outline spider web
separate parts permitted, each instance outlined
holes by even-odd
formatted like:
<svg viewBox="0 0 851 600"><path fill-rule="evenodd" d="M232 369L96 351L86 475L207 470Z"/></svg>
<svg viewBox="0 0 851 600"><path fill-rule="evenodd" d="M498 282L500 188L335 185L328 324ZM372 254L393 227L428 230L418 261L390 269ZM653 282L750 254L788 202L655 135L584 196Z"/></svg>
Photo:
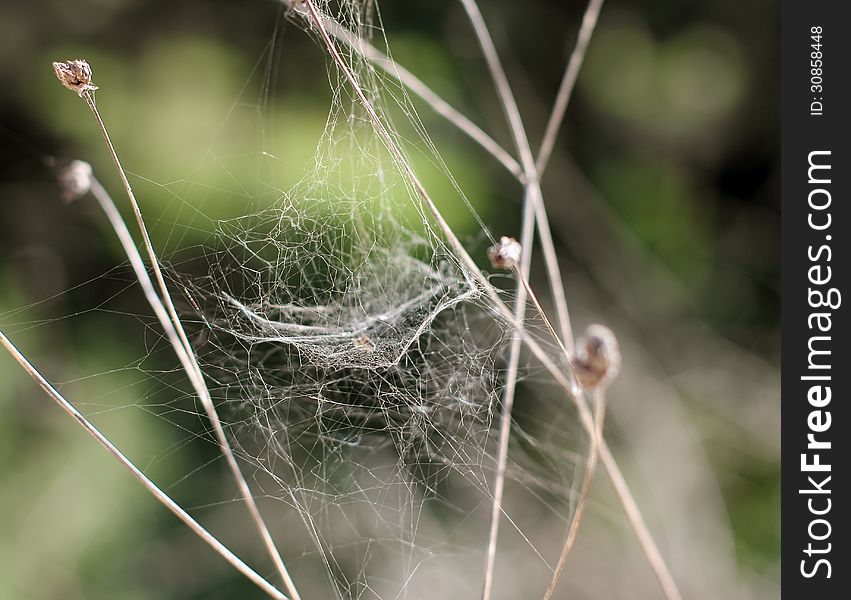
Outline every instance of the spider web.
<svg viewBox="0 0 851 600"><path fill-rule="evenodd" d="M458 258L452 254L335 67L329 62L330 107L326 125L306 175L261 211L217 222L212 242L203 248L209 275L187 279L175 274L203 323L194 339L204 370L239 452L275 481L285 510L296 510L311 541L293 565L295 575L317 561L338 598L446 597L478 592L479 578L469 576L481 569L492 495L505 360L512 327L498 318ZM565 402L545 387L519 402L507 475L515 484L509 491L538 507L515 515L506 507L504 546L547 571L550 560L519 521L543 509L553 511L567 522L584 445ZM351 50L345 55L370 99L390 126L398 142L409 151L428 155L456 193L440 201L473 208L436 151L405 92ZM332 14L356 35L381 39L381 28L368 7L344 4ZM546 546L557 547L562 535L549 535ZM531 315L529 330L543 330ZM227 156L215 156L217 163L227 165ZM412 142L398 131L411 130Z"/></svg>
<svg viewBox="0 0 851 600"><path fill-rule="evenodd" d="M174 288L184 298L184 316L209 387L238 455L254 468L255 493L280 500L275 506L290 523L296 514L303 529L276 536L291 573L306 597L375 598L478 597L487 541L508 346L515 332L500 318L460 259L454 255L332 62L328 61L329 114L309 165L296 185L280 188L266 143L272 135L263 117L275 98L270 84L275 66L272 49L246 83L203 160L220 171L216 181L206 181L196 172L175 184L151 182L201 214L195 198L228 184L243 196L246 214L219 220L199 218L212 231L207 242L182 249L176 232L165 255ZM508 482L498 556L539 584L547 581L572 513L587 444L566 398L530 365L522 365L506 475ZM405 90L351 50L341 47L358 80L401 147L426 161L452 194L438 199L441 206L463 207L481 228L481 235L465 241L478 258L493 238L436 149ZM387 47L374 3L340 3L320 6L353 33ZM182 395L153 409L170 421L173 410L204 413ZM559 357L541 322L529 311L526 327ZM229 136L257 136L252 153L228 151ZM513 279L493 275L506 302L512 303ZM255 171L258 181L239 181L245 171Z"/></svg>

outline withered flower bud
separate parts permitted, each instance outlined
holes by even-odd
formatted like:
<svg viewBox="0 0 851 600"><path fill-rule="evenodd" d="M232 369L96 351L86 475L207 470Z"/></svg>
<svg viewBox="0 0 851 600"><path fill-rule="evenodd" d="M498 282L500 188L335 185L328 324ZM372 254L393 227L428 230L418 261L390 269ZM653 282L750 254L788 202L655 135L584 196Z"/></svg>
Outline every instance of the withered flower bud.
<svg viewBox="0 0 851 600"><path fill-rule="evenodd" d="M64 86L69 89L76 92L81 96L86 92L98 89L92 82L92 71L90 65L84 60L77 59L61 62L53 62L53 68L57 77Z"/></svg>
<svg viewBox="0 0 851 600"><path fill-rule="evenodd" d="M502 236L498 243L489 248L487 253L490 261L493 267L503 269L510 269L516 267L520 260L522 253L522 248L519 242L512 237Z"/></svg>
<svg viewBox="0 0 851 600"><path fill-rule="evenodd" d="M59 182L63 192L62 198L65 202L69 203L81 197L90 191L92 179L92 169L89 163L78 160L74 160L66 167L61 170L58 175Z"/></svg>
<svg viewBox="0 0 851 600"><path fill-rule="evenodd" d="M608 327L597 324L591 324L577 341L574 365L576 375L581 385L587 389L594 389L603 384L608 384L618 373L621 362L621 355L616 337Z"/></svg>

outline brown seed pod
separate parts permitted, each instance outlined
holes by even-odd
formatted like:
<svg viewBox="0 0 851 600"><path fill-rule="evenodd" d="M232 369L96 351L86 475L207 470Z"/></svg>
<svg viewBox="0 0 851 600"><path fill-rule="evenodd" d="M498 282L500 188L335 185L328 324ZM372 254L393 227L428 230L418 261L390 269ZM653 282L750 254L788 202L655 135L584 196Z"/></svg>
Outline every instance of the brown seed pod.
<svg viewBox="0 0 851 600"><path fill-rule="evenodd" d="M64 86L69 89L76 92L81 96L86 92L98 89L92 82L92 70L89 64L85 60L78 59L60 62L53 62L53 68L57 77Z"/></svg>
<svg viewBox="0 0 851 600"><path fill-rule="evenodd" d="M581 385L587 389L595 389L603 384L608 384L618 373L621 362L621 356L618 343L614 334L608 327L597 324L591 324L577 341L574 365L576 375Z"/></svg>
<svg viewBox="0 0 851 600"><path fill-rule="evenodd" d="M512 237L502 236L497 244L491 246L488 250L488 257L493 267L503 269L510 269L516 267L520 260L522 253L522 248L519 242Z"/></svg>

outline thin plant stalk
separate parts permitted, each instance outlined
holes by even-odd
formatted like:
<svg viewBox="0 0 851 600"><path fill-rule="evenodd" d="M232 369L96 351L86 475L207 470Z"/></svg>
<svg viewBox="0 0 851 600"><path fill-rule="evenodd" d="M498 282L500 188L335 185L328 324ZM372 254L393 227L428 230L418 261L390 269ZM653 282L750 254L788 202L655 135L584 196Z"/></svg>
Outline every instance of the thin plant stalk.
<svg viewBox="0 0 851 600"><path fill-rule="evenodd" d="M574 402L581 422L589 435L594 435L595 428L593 414L586 400L576 384L566 377L561 366L555 363L543 348L528 332L522 324L514 321L512 312L505 304L494 287L483 274L448 224L366 96L352 71L340 54L324 25L312 0L304 0L304 5L331 57L351 86L361 104L372 122L374 129L403 172L445 236L449 244L488 297L499 314L520 333L526 346ZM670 572L644 520L626 481L605 441L601 439L600 448L601 459L612 481L619 499L643 549L666 595L669 600L680 600L681 596Z"/></svg>
<svg viewBox="0 0 851 600"><path fill-rule="evenodd" d="M590 0L583 15L581 26L577 36L577 40L569 59L558 91L553 109L550 115L536 160L536 167L539 177L542 177L547 166L573 91L602 7L604 0Z"/></svg>
<svg viewBox="0 0 851 600"><path fill-rule="evenodd" d="M543 197L533 155L517 104L489 32L475 0L460 0L470 20L496 87L499 98L507 117L514 142L520 157L526 179L525 184L531 191L527 198L534 203L538 232L545 261L545 266L556 311L562 340L569 353L573 352L573 339L571 323L556 253L543 201Z"/></svg>
<svg viewBox="0 0 851 600"><path fill-rule="evenodd" d="M128 258L145 297L155 314L180 361L184 368L189 364L185 349L179 341L177 334L165 308L155 290L141 256L129 231L119 211L106 190L93 175L90 182L90 191L101 207L120 242L123 249Z"/></svg>
<svg viewBox="0 0 851 600"><path fill-rule="evenodd" d="M605 439L601 436L598 441L600 460L604 467L641 547L668 600L682 600L682 595L652 535L624 476ZM526 346L540 362L557 384L564 390L573 401L582 425L589 435L594 436L596 428L592 412L584 395L573 382L566 377L558 365L528 333L524 331L523 339Z"/></svg>
<svg viewBox="0 0 851 600"><path fill-rule="evenodd" d="M524 203L531 205L536 217L548 276L562 336L556 334L534 294L530 293L541 316L568 358L572 352L573 340L568 309L559 267L546 215L541 188L534 158L516 101L489 32L475 0L461 0L470 20L494 82L502 106L506 116L516 149L520 157L525 179ZM494 495L481 599L487 600L491 598L496 549L501 512L502 493ZM500 437L495 489L501 492L504 486L505 468L509 438L509 431ZM507 386L503 409L507 422L502 425L510 429L510 415L505 415L513 404L513 397L515 385ZM518 277L526 292L532 292L521 272ZM531 255L531 245L522 244L524 254Z"/></svg>
<svg viewBox="0 0 851 600"><path fill-rule="evenodd" d="M522 340L520 332L515 329L510 346L505 385L502 397L502 409L497 450L497 459L492 508L485 562L485 577L483 583L483 598L489 597L493 586L493 576L501 512L511 426L511 415L514 401ZM520 243L523 250L519 267L520 275L515 286L514 321L521 324L525 318L527 296L527 288L521 283L528 277L530 269L535 228L533 206L531 202L524 200Z"/></svg>
<svg viewBox="0 0 851 600"><path fill-rule="evenodd" d="M658 579L665 595L668 600L682 600L682 596L676 583L666 563L659 550L617 463L604 439L599 443L600 459L607 472L626 513L640 544Z"/></svg>
<svg viewBox="0 0 851 600"><path fill-rule="evenodd" d="M0 333L0 343L41 388L51 398L89 434L94 438L161 503L237 570L259 587L270 597L279 600L289 600L286 596L252 569L211 534L154 483L103 434L58 391L46 379L17 348L1 330Z"/></svg>
<svg viewBox="0 0 851 600"><path fill-rule="evenodd" d="M553 594L564 569L568 557L574 545L582 518L590 493L591 485L595 476L599 455L600 441L603 437L603 431L605 416L605 404L606 400L605 389L599 389L594 392L593 402L594 406L595 434L590 436L589 449L589 455L575 511L565 539L565 543L552 577L544 596L544 600L551 600Z"/></svg>
<svg viewBox="0 0 851 600"><path fill-rule="evenodd" d="M96 105L91 90L85 90L81 94L94 116L130 202L161 294L159 299L166 311L172 326L167 326L163 320L162 312L152 303L154 309L163 326L180 361L201 401L210 422L219 445L251 516L268 552L284 582L286 588L294 600L300 600L300 596L277 548L235 457L220 420L189 341L176 310L161 270L157 256L142 216L140 208ZM146 290L146 296L150 303L154 298Z"/></svg>

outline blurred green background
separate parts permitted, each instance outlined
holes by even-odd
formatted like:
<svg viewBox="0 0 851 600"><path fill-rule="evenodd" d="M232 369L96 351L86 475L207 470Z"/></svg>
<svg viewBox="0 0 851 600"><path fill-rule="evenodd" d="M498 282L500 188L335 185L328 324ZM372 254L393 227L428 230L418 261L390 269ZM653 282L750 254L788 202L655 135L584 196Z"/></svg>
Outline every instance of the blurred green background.
<svg viewBox="0 0 851 600"><path fill-rule="evenodd" d="M692 597L771 598L779 594L779 266L777 6L772 2L606 2L543 188L572 308L579 323L611 323L625 347L625 374L613 391L612 424L641 499L666 518L665 546ZM208 241L211 221L261 209L304 175L326 123L329 69L319 43L285 20L280 4L267 0L235 2L102 0L11 2L0 7L0 52L4 72L0 111L0 328L140 465L183 504L202 516L240 554L262 566L264 559L235 502L210 503L210 498L233 499L213 447L186 434L203 429L116 241L91 198L64 205L50 160L88 160L117 200L121 189L85 105L56 83L50 61L83 56L94 65L98 103L164 256ZM254 598L259 595L195 540L42 394L9 358L0 355L0 599ZM380 11L393 56L510 149L511 139L474 39L457 1L384 0ZM538 145L585 3L491 0L481 4L504 61L534 147ZM466 194L493 232L519 234L520 189L499 165L423 105L415 103L428 131ZM681 477L655 481L657 460L670 459L671 448L657 447L662 429L699 458L683 463ZM576 571L577 581L564 587L564 597L641 597ZM461 206L444 207L461 238L482 246L477 224ZM414 157L435 197L443 196L442 179L430 176L428 158ZM705 572L693 559L717 552ZM708 572L730 584L722 595ZM546 282L541 271L533 271L533 282ZM258 159L261 145L273 156ZM602 561L589 550L589 565Z"/></svg>

